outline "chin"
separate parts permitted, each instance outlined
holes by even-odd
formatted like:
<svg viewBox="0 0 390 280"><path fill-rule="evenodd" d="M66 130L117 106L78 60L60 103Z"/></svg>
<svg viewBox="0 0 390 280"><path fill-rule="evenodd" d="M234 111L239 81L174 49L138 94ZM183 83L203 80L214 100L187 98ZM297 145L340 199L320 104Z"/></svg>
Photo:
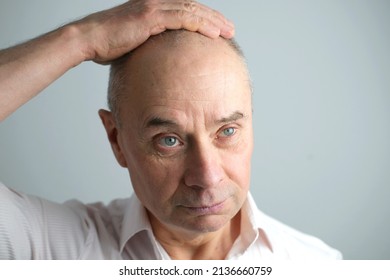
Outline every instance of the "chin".
<svg viewBox="0 0 390 280"><path fill-rule="evenodd" d="M182 229L196 233L206 233L215 232L223 228L231 219L232 218L224 217L210 217L200 216L202 217L193 218L191 222L187 220L177 226L181 227Z"/></svg>

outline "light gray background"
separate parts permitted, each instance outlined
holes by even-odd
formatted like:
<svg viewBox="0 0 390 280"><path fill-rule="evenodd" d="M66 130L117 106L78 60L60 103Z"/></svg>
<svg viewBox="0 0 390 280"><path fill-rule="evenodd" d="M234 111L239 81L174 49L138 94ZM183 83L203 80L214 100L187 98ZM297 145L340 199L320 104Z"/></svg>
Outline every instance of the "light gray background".
<svg viewBox="0 0 390 280"><path fill-rule="evenodd" d="M256 143L253 161L252 193L263 211L300 230L317 236L342 251L346 259L390 259L390 144L390 1L368 0L340 1L330 0L262 1L211 0L202 2L223 12L236 23L237 38L247 56L254 86L255 139ZM36 98L0 124L0 180L10 187L60 202L75 197L85 202L101 200L107 202L114 198L127 196L132 192L126 170L120 168L115 161L97 114L98 109L105 106L105 98L108 68L88 62L70 71ZM70 20L121 2L104 0L74 1L33 0L2 0L0 6L0 49L48 31Z"/></svg>

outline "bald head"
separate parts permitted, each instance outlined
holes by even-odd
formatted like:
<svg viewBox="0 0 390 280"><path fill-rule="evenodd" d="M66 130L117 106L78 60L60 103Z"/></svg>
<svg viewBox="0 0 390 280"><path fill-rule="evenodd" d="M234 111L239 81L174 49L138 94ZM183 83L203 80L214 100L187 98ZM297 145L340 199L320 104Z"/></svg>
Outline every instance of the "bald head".
<svg viewBox="0 0 390 280"><path fill-rule="evenodd" d="M184 30L169 30L155 36L150 37L147 41L136 49L111 64L108 92L108 107L114 115L116 122L119 123L122 104L127 102L134 91L140 90L140 86L152 83L164 83L165 74L173 73L169 79L180 79L181 67L187 67L195 61L211 64L219 58L223 56L225 60L230 60L236 62L241 73L245 76L248 84L248 89L250 89L250 80L244 56L238 44L232 39L228 40L221 37L215 39L211 39L198 33ZM146 77L151 74L155 79L150 79ZM196 71L200 69L194 69L194 78L196 78ZM164 73L155 73L158 71Z"/></svg>

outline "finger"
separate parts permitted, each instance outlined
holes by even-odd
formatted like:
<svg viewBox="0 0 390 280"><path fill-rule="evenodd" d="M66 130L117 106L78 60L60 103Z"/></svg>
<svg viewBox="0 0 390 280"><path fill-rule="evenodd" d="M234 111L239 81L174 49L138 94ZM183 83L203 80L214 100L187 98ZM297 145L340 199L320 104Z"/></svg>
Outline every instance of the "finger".
<svg viewBox="0 0 390 280"><path fill-rule="evenodd" d="M211 20L217 20L221 21L224 24L234 27L234 24L226 18L223 14L218 11L208 7L200 3L195 4L200 8L197 11L196 15L208 18Z"/></svg>
<svg viewBox="0 0 390 280"><path fill-rule="evenodd" d="M233 23L228 20L219 12L199 3L195 1L188 0L180 1L167 1L161 4L160 9L167 12L171 12L176 11L180 19L185 19L187 24L189 18L194 23L199 22L206 23L205 25L210 28L200 28L206 30L218 28L221 36L225 37L230 38L234 35L234 27ZM211 28L212 25L216 28ZM216 33L214 29L213 34Z"/></svg>
<svg viewBox="0 0 390 280"><path fill-rule="evenodd" d="M186 29L190 31L198 32L202 34L211 38L217 38L218 36L222 36L226 38L232 38L234 35L234 28L224 25L216 24L215 22L208 19L204 17L200 17L182 10L177 10L173 11L172 10L168 11L164 11L160 13L155 26L152 28L151 33L152 35L157 34L167 29Z"/></svg>
<svg viewBox="0 0 390 280"><path fill-rule="evenodd" d="M213 18L214 20L218 20L222 23L226 23L228 22L224 16L220 13L219 12L212 9L195 1L189 0L182 0L180 1L166 1L161 4L161 8L160 9L165 11L172 10L182 10L195 15L208 18L211 20Z"/></svg>
<svg viewBox="0 0 390 280"><path fill-rule="evenodd" d="M194 15L200 17L205 18L211 22L215 26L220 28L221 33L220 35L224 37L232 37L234 34L234 24L219 12L215 10L203 5L199 3L196 3L195 8L192 9L195 9Z"/></svg>

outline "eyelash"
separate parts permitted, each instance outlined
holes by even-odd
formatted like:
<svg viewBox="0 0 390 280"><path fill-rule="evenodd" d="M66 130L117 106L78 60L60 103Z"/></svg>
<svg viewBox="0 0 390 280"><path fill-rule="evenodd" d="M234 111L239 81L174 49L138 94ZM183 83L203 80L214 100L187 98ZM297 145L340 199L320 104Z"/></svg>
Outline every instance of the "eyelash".
<svg viewBox="0 0 390 280"><path fill-rule="evenodd" d="M220 130L217 137L222 133L228 130L229 129L233 129L233 130L232 134L228 135L224 135L221 137L225 138L229 138L235 135L237 131L237 128L236 127L228 126L230 127L225 127Z"/></svg>
<svg viewBox="0 0 390 280"><path fill-rule="evenodd" d="M169 146L167 143L164 144L167 144L165 147L169 147L169 148L173 147L172 148L177 146L178 144L179 146L181 141L177 138L179 137L173 136L162 136L164 137L160 137L157 142L160 143L163 141L165 141L170 138L173 139L175 139L177 143L176 142L174 146Z"/></svg>
<svg viewBox="0 0 390 280"><path fill-rule="evenodd" d="M154 141L156 146L160 146L160 149L171 150L184 145L183 141L178 137L174 135L161 134L156 136ZM222 128L219 130L215 139L219 139L222 141L228 141L233 137L236 135L238 128L230 125ZM176 145L170 146L162 144L162 142L170 138L172 138L176 139L177 143ZM223 135L224 132L229 129L233 129L233 131L231 135Z"/></svg>

